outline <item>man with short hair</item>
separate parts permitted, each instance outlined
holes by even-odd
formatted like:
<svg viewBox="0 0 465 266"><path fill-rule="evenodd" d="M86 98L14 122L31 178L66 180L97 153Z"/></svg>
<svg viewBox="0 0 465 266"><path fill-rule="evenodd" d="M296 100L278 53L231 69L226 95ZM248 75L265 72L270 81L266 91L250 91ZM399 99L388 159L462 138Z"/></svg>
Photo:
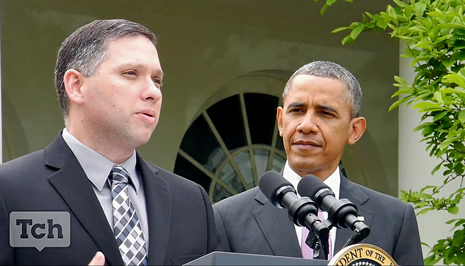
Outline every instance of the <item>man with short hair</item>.
<svg viewBox="0 0 465 266"><path fill-rule="evenodd" d="M0 165L0 265L83 265L87 264L132 265L181 265L217 249L219 242L209 197L201 186L145 161L135 149L148 142L158 122L162 103L162 86L163 74L156 46L156 37L148 28L137 23L121 19L95 20L78 29L63 42L58 53L55 72L55 85L66 126L49 146L44 149ZM37 217L29 212L43 213L52 212L69 214L69 231L70 245L65 247L46 247L40 251L31 242L31 246L17 246L21 239L15 235L8 217L18 212L24 212L32 218Z"/></svg>
<svg viewBox="0 0 465 266"><path fill-rule="evenodd" d="M335 63L326 61L316 61L303 66L292 75L286 85L283 94L283 106L277 108L278 129L283 141L288 160L281 174L296 188L299 181L307 175L315 175L333 190L336 198L346 198L357 206L359 215L364 217L364 222L372 229L370 234L362 243L374 244L388 252L399 265L423 265L423 260L417 222L412 206L393 197L375 191L349 181L338 168L346 144L353 145L361 138L366 128L366 121L360 114L362 99L362 90L356 78L345 68ZM222 240L222 249L225 251L294 257L303 257L302 243L306 238L301 227L295 226L288 216L287 210L279 209L272 204L257 187L217 202L213 207L218 230ZM329 239L330 255L338 252L352 235L352 230L332 228ZM322 213L326 219L328 214Z"/></svg>

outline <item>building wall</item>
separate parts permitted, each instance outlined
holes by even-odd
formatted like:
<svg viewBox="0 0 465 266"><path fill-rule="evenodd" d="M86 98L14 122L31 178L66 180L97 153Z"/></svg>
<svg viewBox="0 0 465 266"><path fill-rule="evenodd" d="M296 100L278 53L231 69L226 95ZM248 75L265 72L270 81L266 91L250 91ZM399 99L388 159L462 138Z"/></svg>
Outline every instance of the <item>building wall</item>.
<svg viewBox="0 0 465 266"><path fill-rule="evenodd" d="M53 85L53 72L57 51L62 41L78 27L95 19L114 18L125 18L145 24L158 35L161 61L165 74L161 120L150 142L139 150L150 161L169 170L173 169L178 149L185 132L200 111L214 102L240 91L251 91L280 96L288 76L302 65L315 60L329 60L339 63L352 71L359 80L364 90L364 106L361 114L369 120L367 133L357 145L348 148L343 158L344 165L351 179L385 193L397 195L397 112L388 113L388 108L392 101L389 96L395 91L392 77L398 73L398 45L385 34L368 33L361 36L360 40L350 45L342 46L341 41L345 34L330 34L332 29L360 19L362 11L376 11L384 8L386 1L358 0L351 4L342 2L330 8L324 16L319 15L320 4L313 1L265 0L214 0L136 1L105 0L95 1L88 0L74 1L50 0L2 0L1 4L2 54L3 160L6 161L46 146L64 126Z"/></svg>

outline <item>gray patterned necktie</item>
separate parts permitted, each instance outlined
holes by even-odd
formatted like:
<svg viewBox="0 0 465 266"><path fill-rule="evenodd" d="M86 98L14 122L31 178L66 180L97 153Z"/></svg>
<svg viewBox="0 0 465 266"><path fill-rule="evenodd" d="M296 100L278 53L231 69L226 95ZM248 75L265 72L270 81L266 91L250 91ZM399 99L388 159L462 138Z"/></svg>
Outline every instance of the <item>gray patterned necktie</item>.
<svg viewBox="0 0 465 266"><path fill-rule="evenodd" d="M121 166L114 166L109 176L109 179L111 183L111 188L113 212L113 227L115 236L123 261L125 265L147 265L147 254L145 245L145 241L139 220L137 214L133 205L129 199L128 186L129 175L125 169Z"/></svg>

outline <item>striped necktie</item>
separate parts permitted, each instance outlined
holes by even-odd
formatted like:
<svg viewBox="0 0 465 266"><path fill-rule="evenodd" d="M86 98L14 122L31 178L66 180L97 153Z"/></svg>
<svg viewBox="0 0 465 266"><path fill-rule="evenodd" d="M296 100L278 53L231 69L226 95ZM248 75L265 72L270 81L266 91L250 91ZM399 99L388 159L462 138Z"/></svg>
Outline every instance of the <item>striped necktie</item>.
<svg viewBox="0 0 465 266"><path fill-rule="evenodd" d="M145 241L139 220L137 214L133 205L129 199L128 189L129 175L125 169L121 166L114 166L109 176L109 179L111 183L111 188L113 212L113 227L115 236L123 261L125 265L147 265L147 254L145 245Z"/></svg>

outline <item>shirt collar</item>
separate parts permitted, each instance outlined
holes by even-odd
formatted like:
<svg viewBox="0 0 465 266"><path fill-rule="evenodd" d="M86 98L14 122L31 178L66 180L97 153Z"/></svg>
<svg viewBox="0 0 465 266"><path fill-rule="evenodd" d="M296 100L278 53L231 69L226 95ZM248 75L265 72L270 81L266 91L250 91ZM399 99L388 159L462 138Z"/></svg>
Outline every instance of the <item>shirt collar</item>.
<svg viewBox="0 0 465 266"><path fill-rule="evenodd" d="M324 182L327 186L329 186L334 193L336 199L339 199L340 187L340 173L339 168L338 166L335 170ZM289 165L288 161L286 161L286 163L284 167L283 174L284 178L290 182L294 187L295 188L297 188L298 184L302 177L300 177L297 173L293 171Z"/></svg>
<svg viewBox="0 0 465 266"><path fill-rule="evenodd" d="M63 138L72 151L79 162L85 173L88 178L96 188L101 192L104 187L110 172L115 164L100 154L83 144L76 138L65 128L62 133ZM129 159L119 165L123 166L128 171L130 182L134 187L137 194L140 188L140 182L136 170L136 154L135 150Z"/></svg>

